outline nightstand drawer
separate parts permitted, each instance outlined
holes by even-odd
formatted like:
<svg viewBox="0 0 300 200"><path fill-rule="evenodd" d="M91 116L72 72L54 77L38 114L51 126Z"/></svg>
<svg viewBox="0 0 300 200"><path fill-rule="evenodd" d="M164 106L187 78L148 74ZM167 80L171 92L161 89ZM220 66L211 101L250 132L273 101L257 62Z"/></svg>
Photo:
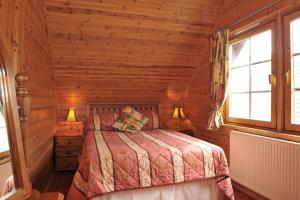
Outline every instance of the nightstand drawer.
<svg viewBox="0 0 300 200"><path fill-rule="evenodd" d="M80 137L56 137L55 143L57 147L71 147L69 146L81 147L82 145L82 138Z"/></svg>
<svg viewBox="0 0 300 200"><path fill-rule="evenodd" d="M78 165L78 161L79 157L75 157L71 158L56 158L56 170L68 170L77 169Z"/></svg>
<svg viewBox="0 0 300 200"><path fill-rule="evenodd" d="M64 158L73 157L79 156L81 152L81 147L57 147L56 150L55 154L57 158L62 157Z"/></svg>
<svg viewBox="0 0 300 200"><path fill-rule="evenodd" d="M79 157L81 152L83 141L83 137L82 133L78 132L57 132L59 133L56 133L54 144L55 142L55 169L58 170L76 170L78 166L79 161Z"/></svg>

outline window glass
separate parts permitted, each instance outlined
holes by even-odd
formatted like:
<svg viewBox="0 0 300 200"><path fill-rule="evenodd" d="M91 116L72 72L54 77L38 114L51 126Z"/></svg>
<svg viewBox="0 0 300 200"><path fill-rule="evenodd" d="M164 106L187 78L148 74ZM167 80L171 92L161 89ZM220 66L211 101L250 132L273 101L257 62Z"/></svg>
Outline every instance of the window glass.
<svg viewBox="0 0 300 200"><path fill-rule="evenodd" d="M272 34L271 29L256 34L235 43L230 46L230 83L229 96L230 100L229 105L229 117L258 120L263 121L271 121L271 105L272 99L270 77L272 70L272 63L271 59L272 55Z"/></svg>
<svg viewBox="0 0 300 200"><path fill-rule="evenodd" d="M232 45L231 50L231 66L234 67L246 65L250 64L249 63L249 41L248 39L239 42Z"/></svg>
<svg viewBox="0 0 300 200"><path fill-rule="evenodd" d="M1 137L0 142L0 152L8 151L9 149L8 137L7 133L6 122L2 114L0 112L0 139Z"/></svg>
<svg viewBox="0 0 300 200"><path fill-rule="evenodd" d="M291 114L292 124L300 124L300 18L294 20L292 20L290 25L291 35L291 73L292 77L291 81L291 97L292 95L291 102Z"/></svg>
<svg viewBox="0 0 300 200"><path fill-rule="evenodd" d="M244 93L238 94L239 93L235 94L231 94L230 97L230 115L231 117L248 118L249 116L249 93Z"/></svg>
<svg viewBox="0 0 300 200"><path fill-rule="evenodd" d="M269 81L269 76L271 73L271 62L265 62L263 63L251 65L251 89L254 91L270 91L271 89L271 85Z"/></svg>
<svg viewBox="0 0 300 200"><path fill-rule="evenodd" d="M254 63L269 60L271 60L271 46L272 48L271 42L272 42L270 38L271 38L271 30L269 30L256 35L252 37L251 38L251 62Z"/></svg>
<svg viewBox="0 0 300 200"><path fill-rule="evenodd" d="M247 66L245 67L241 67L232 69L231 72L231 79L230 90L233 92L249 92L249 67Z"/></svg>
<svg viewBox="0 0 300 200"><path fill-rule="evenodd" d="M260 120L264 121L268 119L271 119L271 109L270 105L271 99L271 92L264 92L260 93L253 93L251 96L251 109L252 107L251 114L251 118L256 120Z"/></svg>
<svg viewBox="0 0 300 200"><path fill-rule="evenodd" d="M292 52L295 53L300 53L300 36L299 38L300 32L300 18L296 19L291 22L291 28L292 44Z"/></svg>

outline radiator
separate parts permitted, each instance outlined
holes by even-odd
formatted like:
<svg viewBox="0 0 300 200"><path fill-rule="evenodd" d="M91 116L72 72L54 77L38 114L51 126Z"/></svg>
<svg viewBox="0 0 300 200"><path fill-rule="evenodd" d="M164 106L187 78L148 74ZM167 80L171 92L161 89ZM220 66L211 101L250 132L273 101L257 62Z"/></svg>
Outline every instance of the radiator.
<svg viewBox="0 0 300 200"><path fill-rule="evenodd" d="M244 133L234 131L230 131L230 172L232 180L233 180L255 192L270 199L279 200L300 200L300 144L292 142Z"/></svg>

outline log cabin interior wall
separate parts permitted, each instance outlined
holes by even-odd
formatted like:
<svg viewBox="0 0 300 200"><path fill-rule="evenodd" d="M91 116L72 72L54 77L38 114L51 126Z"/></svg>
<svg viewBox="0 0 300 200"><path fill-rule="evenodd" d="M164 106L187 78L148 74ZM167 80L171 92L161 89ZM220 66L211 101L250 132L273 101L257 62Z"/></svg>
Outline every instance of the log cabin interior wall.
<svg viewBox="0 0 300 200"><path fill-rule="evenodd" d="M48 37L46 13L43 1L26 1L25 8L24 49L24 71L29 77L28 85L31 98L31 111L28 123L29 124L28 129L29 165L29 175L31 180L35 180L33 186L43 187L43 180L47 180L47 176L51 175L52 169L53 135L55 130L56 120L56 102L54 90L53 68L50 56L51 54Z"/></svg>
<svg viewBox="0 0 300 200"><path fill-rule="evenodd" d="M98 1L72 0L50 0L26 1L25 6L24 33L23 41L15 41L16 26L6 19L14 20L15 13L18 7L18 0L0 0L0 36L2 48L6 49L11 61L16 54L22 57L22 66L14 68L15 73L24 72L29 76L29 88L32 99L32 105L29 126L28 140L29 144L29 173L31 180L38 185L42 185L36 177L47 177L51 171L52 147L52 139L56 122L63 120L69 107L77 107L81 120L85 120L87 102L100 102L123 103L130 102L139 103L160 102L162 106L162 114L170 127L176 127L176 121L170 120L173 106L177 104L183 104L187 115L186 126L193 128L197 136L221 146L229 155L229 128L224 128L216 132L205 131L210 110L210 65L209 36L215 30L237 20L258 9L272 2L272 0L261 0L254 3L250 0L184 0L179 2L175 0L168 0L159 2L127 0L120 2L102 0ZM288 5L292 7L298 0L285 0L260 15L254 16L250 20L278 11L278 20L280 17L280 9ZM15 50L16 45L24 44L24 51L20 52Z"/></svg>
<svg viewBox="0 0 300 200"><path fill-rule="evenodd" d="M55 118L56 113L53 74L53 69L50 57L50 49L48 40L47 27L45 8L42 1L25 1L21 8L19 0L0 0L0 41L1 49L8 57L10 61L17 59L20 64L11 63L14 68L14 73L24 72L29 76L28 86L31 97L31 112L28 121L28 156L29 160L28 167L29 178L33 182L33 186L43 187L42 180L46 179L52 173L52 139L56 123ZM22 9L24 17L16 14ZM16 37L20 33L20 38ZM13 23L18 20L21 22ZM20 17L20 19L15 18Z"/></svg>
<svg viewBox="0 0 300 200"><path fill-rule="evenodd" d="M131 0L121 1L94 1L76 0L70 1L46 0L47 15L54 68L57 102L57 121L64 120L68 107L76 107L79 111L79 116L84 120L87 102L161 102L163 114L166 120L171 118L173 104L183 103L183 99L194 72L201 61L208 44L208 38L214 28L223 5L223 0L190 0L178 1L174 0L160 1L150 1L146 0L140 1ZM177 122L170 120L171 125Z"/></svg>
<svg viewBox="0 0 300 200"><path fill-rule="evenodd" d="M190 117L185 121L185 126L193 128L197 136L215 143L223 147L229 155L229 140L227 128L215 133L206 131L206 127L210 108L210 65L209 36L215 30L240 19L274 1L272 0L252 1L220 0L198 1L193 0L180 2L171 0L162 2L142 1L125 1L121 3L108 1L85 1L81 0L71 1L46 0L46 6L55 81L57 104L57 121L63 120L69 107L77 107L82 120L86 118L86 102L155 102L159 101L162 105L162 115L170 127L176 127L176 121L170 119L173 106L177 104L184 104L186 114ZM277 10L298 0L287 0L275 5L272 9ZM268 10L265 15L270 14L272 10ZM253 16L252 20L262 16Z"/></svg>
<svg viewBox="0 0 300 200"><path fill-rule="evenodd" d="M78 107L80 116L85 116L85 107L87 102L100 101L105 102L160 101L162 105L162 114L170 127L176 127L176 121L170 119L174 104L184 104L185 111L189 118L185 121L186 127L192 127L197 136L222 146L229 155L229 141L228 132L225 128L215 133L206 130L207 121L210 110L210 64L209 35L215 30L238 20L274 1L275 0L250 1L252 0L240 1L235 0L185 1L179 3L171 0L158 3L147 1L125 1L121 4L105 1L65 1L47 0L46 4L51 44L53 54L54 72L57 94L57 120L61 121L65 116L67 107ZM263 14L267 15L297 0L287 0L279 3ZM251 18L251 21L263 16L259 14Z"/></svg>

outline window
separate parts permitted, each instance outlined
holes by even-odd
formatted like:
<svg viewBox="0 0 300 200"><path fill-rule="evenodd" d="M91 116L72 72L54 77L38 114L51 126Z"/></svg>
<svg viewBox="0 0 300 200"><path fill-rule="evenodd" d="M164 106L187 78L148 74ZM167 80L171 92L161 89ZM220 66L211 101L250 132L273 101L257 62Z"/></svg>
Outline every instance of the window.
<svg viewBox="0 0 300 200"><path fill-rule="evenodd" d="M10 161L10 153L8 133L6 119L6 114L5 101L4 96L5 98L4 85L4 80L2 76L1 76L0 77L0 165L4 164ZM2 67L1 65L0 68L0 74L2 75Z"/></svg>
<svg viewBox="0 0 300 200"><path fill-rule="evenodd" d="M300 124L300 36L299 38L300 32L300 18L299 18L292 21L291 22L291 60L292 60L291 64L292 80L291 78L292 84L291 83L292 96L291 100L292 106L292 123L295 124Z"/></svg>
<svg viewBox="0 0 300 200"><path fill-rule="evenodd" d="M285 49L286 77L286 110L285 116L286 120L285 122L287 130L298 131L300 130L300 12L296 12L291 15L287 16L284 21L285 30L287 30L285 37L284 43Z"/></svg>
<svg viewBox="0 0 300 200"><path fill-rule="evenodd" d="M9 151L8 135L7 134L6 122L1 113L0 115L0 139L1 137L0 144L0 153L2 152Z"/></svg>
<svg viewBox="0 0 300 200"><path fill-rule="evenodd" d="M297 12L293 9L282 12L282 15L272 18L270 23L259 22L265 24L249 29L245 29L244 33L238 30L240 32L230 38L229 63L230 70L229 91L229 95L226 104L226 121L242 125L248 125L256 127L262 127L276 129L278 133L285 131L290 133L292 131L299 136L300 129L300 8ZM276 37L278 32L283 37ZM283 23L280 22L283 18Z"/></svg>
<svg viewBox="0 0 300 200"><path fill-rule="evenodd" d="M234 38L230 45L229 60L230 73L229 88L229 96L227 102L227 108L226 117L227 121L241 123L251 125L256 125L270 127L275 127L275 92L276 90L272 84L273 64L274 66L273 57L273 46L274 42L273 23L261 27Z"/></svg>
<svg viewBox="0 0 300 200"><path fill-rule="evenodd" d="M5 117L4 115L3 117L4 111L1 105L0 112L0 165L4 164L10 161L9 141L7 131L7 129Z"/></svg>

